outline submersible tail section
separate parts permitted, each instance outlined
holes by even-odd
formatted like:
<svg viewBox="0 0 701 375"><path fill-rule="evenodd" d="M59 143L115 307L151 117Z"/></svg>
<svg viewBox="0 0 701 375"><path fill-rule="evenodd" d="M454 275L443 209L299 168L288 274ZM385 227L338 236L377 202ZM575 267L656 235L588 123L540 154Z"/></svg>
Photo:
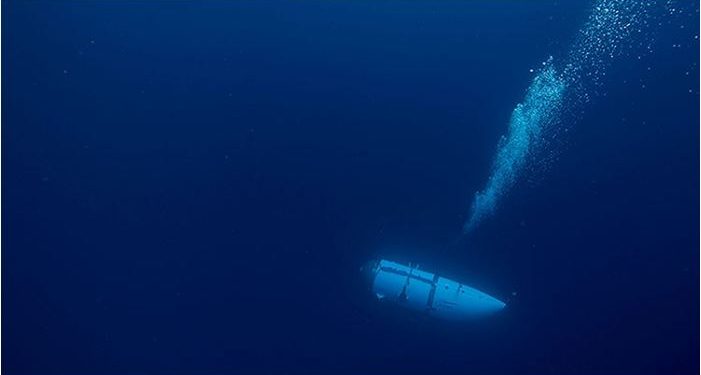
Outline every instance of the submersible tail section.
<svg viewBox="0 0 701 375"><path fill-rule="evenodd" d="M478 290L450 279L409 266L387 260L369 262L363 269L370 281L372 291L379 300L394 303L412 310L419 311L440 319L457 320L479 317L491 314L501 310L505 307L505 303Z"/></svg>

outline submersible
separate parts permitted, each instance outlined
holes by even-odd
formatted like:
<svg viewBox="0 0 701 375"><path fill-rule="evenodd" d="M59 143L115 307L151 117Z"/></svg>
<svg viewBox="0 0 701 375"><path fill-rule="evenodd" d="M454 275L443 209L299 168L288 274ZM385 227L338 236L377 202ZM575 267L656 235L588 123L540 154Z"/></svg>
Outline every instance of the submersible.
<svg viewBox="0 0 701 375"><path fill-rule="evenodd" d="M420 270L418 266L406 265L382 259L369 262L361 268L369 280L372 292L380 301L393 303L415 311L419 311L439 319L454 320L461 320L486 316L501 310L505 307L505 303L483 292L453 280L435 274Z"/></svg>

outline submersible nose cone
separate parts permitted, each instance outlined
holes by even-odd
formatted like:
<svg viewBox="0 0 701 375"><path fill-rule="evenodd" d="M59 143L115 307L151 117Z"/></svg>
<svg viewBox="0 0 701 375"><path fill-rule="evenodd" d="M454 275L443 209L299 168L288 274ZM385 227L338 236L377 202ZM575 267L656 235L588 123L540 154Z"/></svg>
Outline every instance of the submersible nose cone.
<svg viewBox="0 0 701 375"><path fill-rule="evenodd" d="M506 305L505 303L493 297L487 295L488 299L484 302L484 308L486 313L495 313L504 309Z"/></svg>

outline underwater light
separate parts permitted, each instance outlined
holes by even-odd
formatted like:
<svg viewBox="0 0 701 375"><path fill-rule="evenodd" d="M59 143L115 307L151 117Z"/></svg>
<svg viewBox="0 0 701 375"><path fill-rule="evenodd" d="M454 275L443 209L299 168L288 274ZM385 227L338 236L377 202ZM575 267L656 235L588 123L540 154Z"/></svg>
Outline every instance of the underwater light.
<svg viewBox="0 0 701 375"><path fill-rule="evenodd" d="M459 320L485 316L501 310L505 307L505 303L487 294L463 284L419 269L418 266L408 266L384 259L370 262L360 269L368 276L372 291L380 301L393 303L413 310L423 312L433 317L451 320Z"/></svg>

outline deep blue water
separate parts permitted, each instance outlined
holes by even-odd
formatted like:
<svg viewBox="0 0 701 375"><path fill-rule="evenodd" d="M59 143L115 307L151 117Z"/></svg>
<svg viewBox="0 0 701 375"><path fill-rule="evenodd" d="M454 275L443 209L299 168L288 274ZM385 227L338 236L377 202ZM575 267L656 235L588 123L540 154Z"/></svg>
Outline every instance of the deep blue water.
<svg viewBox="0 0 701 375"><path fill-rule="evenodd" d="M601 86L558 145L557 160L522 177L494 214L467 238L459 238L474 192L484 187L499 139L542 60L565 52L592 7L592 2L548 1L142 2L2 1L2 329L3 374L691 374L699 369L699 134L698 5L690 1L663 2L652 7L650 27L623 56L612 61ZM399 258L468 282L509 303L507 309L490 319L468 323L436 321L376 303L358 273L359 266L378 255Z"/></svg>

